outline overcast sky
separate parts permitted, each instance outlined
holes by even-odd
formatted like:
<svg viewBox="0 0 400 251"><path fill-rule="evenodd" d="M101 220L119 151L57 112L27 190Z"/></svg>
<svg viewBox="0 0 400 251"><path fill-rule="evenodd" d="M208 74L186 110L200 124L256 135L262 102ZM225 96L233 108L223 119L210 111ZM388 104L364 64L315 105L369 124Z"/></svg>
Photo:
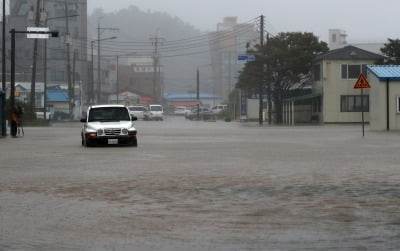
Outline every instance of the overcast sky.
<svg viewBox="0 0 400 251"><path fill-rule="evenodd" d="M88 0L88 9L89 13L100 6L106 12L113 12L134 5L145 11L150 10L154 12L159 11L168 13L204 31L211 31L216 29L216 24L222 21L223 17L230 16L237 16L239 22L247 22L261 15L265 15L267 22L267 29L273 33L282 32L302 31L312 32L322 40L327 41L329 29L344 29L348 35L348 42L372 42L385 41L389 38L400 38L400 0L279 0Z"/></svg>

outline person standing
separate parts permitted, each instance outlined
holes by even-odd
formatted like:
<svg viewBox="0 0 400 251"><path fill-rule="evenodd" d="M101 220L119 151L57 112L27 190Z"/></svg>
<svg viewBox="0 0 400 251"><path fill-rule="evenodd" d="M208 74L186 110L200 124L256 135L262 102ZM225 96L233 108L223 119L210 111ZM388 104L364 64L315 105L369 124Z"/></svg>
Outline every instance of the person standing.
<svg viewBox="0 0 400 251"><path fill-rule="evenodd" d="M12 137L16 137L17 135L17 130L20 123L20 120L23 114L23 110L22 107L18 106L16 106L11 114L11 135Z"/></svg>

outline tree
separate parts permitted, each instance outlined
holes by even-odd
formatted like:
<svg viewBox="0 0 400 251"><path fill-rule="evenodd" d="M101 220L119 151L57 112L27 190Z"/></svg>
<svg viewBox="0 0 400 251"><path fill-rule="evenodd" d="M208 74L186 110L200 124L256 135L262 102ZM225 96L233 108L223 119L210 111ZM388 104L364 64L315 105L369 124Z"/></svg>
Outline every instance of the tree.
<svg viewBox="0 0 400 251"><path fill-rule="evenodd" d="M319 42L317 37L312 33L288 32L286 33L280 33L275 37L268 39L267 43L261 48L257 48L255 53L258 55L255 62L248 63L239 77L239 81L237 87L243 89L251 89L256 86L255 82L260 81L257 83L265 87L265 82L269 82L272 85L270 90L272 99L275 104L276 122L282 123L282 114L283 100L290 97L290 92L294 87L297 84L311 78L311 74L312 62L318 54L326 52L329 50L326 42ZM256 68L262 74L261 78L258 76Z"/></svg>
<svg viewBox="0 0 400 251"><path fill-rule="evenodd" d="M385 43L383 48L381 48L381 51L386 57L387 58L385 62L381 62L379 63L388 64L400 64L400 39L390 39L389 37L388 42L389 43Z"/></svg>

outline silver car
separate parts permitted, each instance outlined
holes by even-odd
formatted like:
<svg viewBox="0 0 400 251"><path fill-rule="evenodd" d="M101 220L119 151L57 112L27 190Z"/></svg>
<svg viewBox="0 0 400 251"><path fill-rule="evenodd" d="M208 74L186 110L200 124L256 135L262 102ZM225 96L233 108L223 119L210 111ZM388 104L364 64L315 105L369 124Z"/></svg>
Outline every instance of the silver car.
<svg viewBox="0 0 400 251"><path fill-rule="evenodd" d="M84 125L81 132L82 146L90 146L102 144L111 145L118 145L122 144L127 145L137 146L137 131L132 122L138 119L130 114L128 108L122 105L96 105L88 108L86 117L81 119L81 121Z"/></svg>

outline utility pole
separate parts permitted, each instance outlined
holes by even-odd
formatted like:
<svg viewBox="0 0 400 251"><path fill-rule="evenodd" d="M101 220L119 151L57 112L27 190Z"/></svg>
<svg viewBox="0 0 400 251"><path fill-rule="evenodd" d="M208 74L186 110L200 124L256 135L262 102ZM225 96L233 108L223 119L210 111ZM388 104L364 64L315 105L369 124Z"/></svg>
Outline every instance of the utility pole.
<svg viewBox="0 0 400 251"><path fill-rule="evenodd" d="M154 72L153 77L153 97L156 102L160 102L160 99L159 94L157 91L158 82L157 75L157 71L159 67L159 57L158 48L159 44L162 44L163 38L158 37L158 28L155 37L151 37L150 40L151 40L153 45L154 45L153 60L153 68ZM160 87L159 90L161 90L161 86L158 87Z"/></svg>
<svg viewBox="0 0 400 251"><path fill-rule="evenodd" d="M117 104L119 104L119 57L117 54L116 59L116 92Z"/></svg>
<svg viewBox="0 0 400 251"><path fill-rule="evenodd" d="M6 87L6 30L5 32L6 26L6 17L5 4L6 0L3 0L2 19L2 60L2 89L5 93Z"/></svg>
<svg viewBox="0 0 400 251"><path fill-rule="evenodd" d="M76 67L76 54L74 50L73 54L72 67L72 98L73 104L72 102L73 109L75 106L75 81L76 81L75 77L76 73L75 75Z"/></svg>
<svg viewBox="0 0 400 251"><path fill-rule="evenodd" d="M94 42L96 41L91 41L91 84L90 88L89 101L90 105L93 105L94 103L94 96L95 98L94 91L94 57L93 53L94 49Z"/></svg>
<svg viewBox="0 0 400 251"><path fill-rule="evenodd" d="M3 3L2 8L3 6L2 15L2 65L2 90L5 94L6 90L6 30L5 32L6 26L6 13L5 9L6 3L5 5L6 0L3 0ZM6 123L5 112L6 114L5 104L3 104L0 108L2 111L1 124L2 122L2 130L1 134L2 136L6 136L7 132L6 131Z"/></svg>
<svg viewBox="0 0 400 251"><path fill-rule="evenodd" d="M264 82L263 76L261 80L260 79L259 94L259 124L260 126L263 125L263 90L264 85L263 80ZM265 16L261 15L260 32L260 45L261 51L264 44L264 17ZM264 66L265 65L261 64L261 72L264 72Z"/></svg>
<svg viewBox="0 0 400 251"><path fill-rule="evenodd" d="M268 124L271 125L272 123L272 98L271 91L272 87L271 89L270 67L268 63L267 64L267 93L268 111ZM268 46L269 39L269 35L267 32L267 37L266 46Z"/></svg>
<svg viewBox="0 0 400 251"><path fill-rule="evenodd" d="M102 39L100 38L102 29L103 30L112 30L117 31L120 29L118 28L108 28L100 27L100 19L98 22L98 29L97 27L98 32L98 36L97 40L98 46L97 44L98 54L98 73L97 71L98 77L98 82L97 101L99 105L101 102L101 87L102 83L101 72L101 64L100 45L100 41L105 40L107 39Z"/></svg>
<svg viewBox="0 0 400 251"><path fill-rule="evenodd" d="M66 66L68 86L69 104L69 116L71 120L73 115L72 113L73 103L72 105L73 99L72 95L73 95L71 79L71 75L70 56L70 45L71 39L69 31L68 9L67 0L64 0L65 16L66 28L66 32L64 36L65 43L67 47L67 56L66 58L67 62Z"/></svg>
<svg viewBox="0 0 400 251"><path fill-rule="evenodd" d="M37 60L38 40L34 38L33 55L32 75L31 80L31 88L30 103L30 107L32 112L35 112L35 94L36 70ZM40 0L37 0L36 7L35 27L37 27L39 26L40 16Z"/></svg>
<svg viewBox="0 0 400 251"><path fill-rule="evenodd" d="M44 42L44 61L43 59L44 67L43 77L44 87L44 111L43 116L44 114L44 120L47 120L47 38ZM46 17L45 23L45 27L47 27L48 18Z"/></svg>
<svg viewBox="0 0 400 251"><path fill-rule="evenodd" d="M101 68L100 51L100 30L101 32L100 25L100 19L98 22L98 29L97 27L98 33L98 39L97 37L98 45L97 43L98 49L98 82L97 99L97 103L100 104L101 102Z"/></svg>
<svg viewBox="0 0 400 251"><path fill-rule="evenodd" d="M197 107L197 120L200 120L200 93L199 95L200 89L200 82L199 69L197 66L196 82L197 83L196 87L196 91Z"/></svg>

